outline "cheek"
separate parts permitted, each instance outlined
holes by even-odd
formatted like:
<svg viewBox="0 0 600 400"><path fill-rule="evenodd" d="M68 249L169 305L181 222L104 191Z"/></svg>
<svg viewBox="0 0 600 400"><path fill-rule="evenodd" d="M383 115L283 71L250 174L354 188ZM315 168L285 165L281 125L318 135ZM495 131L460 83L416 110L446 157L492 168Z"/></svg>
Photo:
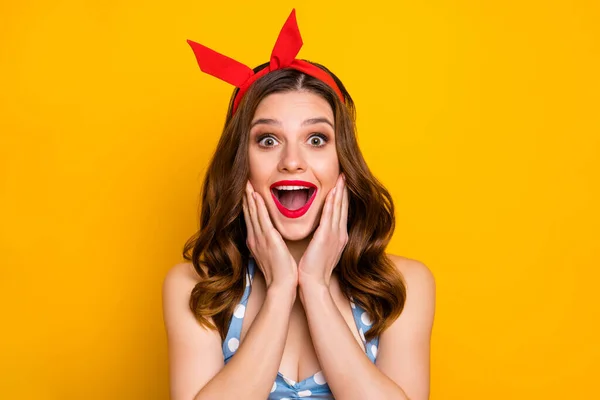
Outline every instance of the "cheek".
<svg viewBox="0 0 600 400"><path fill-rule="evenodd" d="M316 157L311 160L311 167L315 174L323 185L329 185L334 186L340 172L339 166L339 162L337 156L334 152L334 156L330 157Z"/></svg>
<svg viewBox="0 0 600 400"><path fill-rule="evenodd" d="M257 154L253 154L250 151L249 156L249 177L250 181L255 188L263 184L268 181L273 172L273 168L277 167L273 165L273 161L267 157L261 156Z"/></svg>
<svg viewBox="0 0 600 400"><path fill-rule="evenodd" d="M252 180L260 176L262 172L261 171L264 167L263 168L263 164L257 155L250 151L249 154L249 169L250 179Z"/></svg>

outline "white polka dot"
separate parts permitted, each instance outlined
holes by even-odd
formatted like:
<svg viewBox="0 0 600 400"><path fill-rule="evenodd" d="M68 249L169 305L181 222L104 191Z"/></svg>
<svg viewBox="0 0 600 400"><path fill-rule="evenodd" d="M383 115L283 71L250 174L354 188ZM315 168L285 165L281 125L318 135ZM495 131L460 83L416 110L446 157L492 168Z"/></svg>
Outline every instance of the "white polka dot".
<svg viewBox="0 0 600 400"><path fill-rule="evenodd" d="M364 332L362 328L359 329L359 334L363 342L366 342L365 335L364 337Z"/></svg>
<svg viewBox="0 0 600 400"><path fill-rule="evenodd" d="M298 396L301 397L308 397L312 395L312 392L309 390L306 390L298 392Z"/></svg>
<svg viewBox="0 0 600 400"><path fill-rule="evenodd" d="M284 379L284 381L290 385L294 385L296 382L286 377L282 378Z"/></svg>
<svg viewBox="0 0 600 400"><path fill-rule="evenodd" d="M372 325L372 321L370 318L369 314L366 311L361 315L361 319L362 323L368 326Z"/></svg>
<svg viewBox="0 0 600 400"><path fill-rule="evenodd" d="M324 385L326 382L326 380L322 372L317 372L314 376L314 381L319 385Z"/></svg>
<svg viewBox="0 0 600 400"><path fill-rule="evenodd" d="M285 397L287 398L282 398L279 400L290 400L292 399Z"/></svg>
<svg viewBox="0 0 600 400"><path fill-rule="evenodd" d="M277 386L276 382L274 382L272 387L271 392L272 393L276 390Z"/></svg>
<svg viewBox="0 0 600 400"><path fill-rule="evenodd" d="M235 317L239 319L241 319L244 317L245 313L245 306L242 304L238 304L235 309L234 314Z"/></svg>
<svg viewBox="0 0 600 400"><path fill-rule="evenodd" d="M228 344L227 344L230 351L234 352L238 349L239 345L239 340L236 338L231 338L228 342Z"/></svg>
<svg viewBox="0 0 600 400"><path fill-rule="evenodd" d="M250 276L248 273L246 276L246 286L250 286Z"/></svg>
<svg viewBox="0 0 600 400"><path fill-rule="evenodd" d="M354 302L350 302L351 308L353 309L357 308L356 307Z"/></svg>
<svg viewBox="0 0 600 400"><path fill-rule="evenodd" d="M377 355L378 349L376 345L372 345L371 347L371 351L374 357L378 356Z"/></svg>

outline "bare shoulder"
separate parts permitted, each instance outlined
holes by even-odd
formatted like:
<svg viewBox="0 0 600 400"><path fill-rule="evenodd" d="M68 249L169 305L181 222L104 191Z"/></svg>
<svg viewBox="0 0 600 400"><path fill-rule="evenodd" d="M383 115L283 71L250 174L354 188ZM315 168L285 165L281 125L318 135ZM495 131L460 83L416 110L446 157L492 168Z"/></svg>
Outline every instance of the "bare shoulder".
<svg viewBox="0 0 600 400"><path fill-rule="evenodd" d="M402 275L405 281L408 290L427 291L435 293L435 279L433 274L429 267L422 262L421 261L393 254L386 254Z"/></svg>
<svg viewBox="0 0 600 400"><path fill-rule="evenodd" d="M184 320L188 324L192 323L193 314L189 308L189 301L192 290L199 281L199 277L195 271L191 263L178 263L169 269L164 277L162 289L162 297L165 325L166 323L167 333L174 331L176 327Z"/></svg>
<svg viewBox="0 0 600 400"><path fill-rule="evenodd" d="M395 264L399 271L403 275L406 286L406 299L402 312L398 318L382 333L376 362L379 369L400 386L409 399L429 399L430 385L430 345L435 309L435 281L431 270L422 262L404 257L387 254L388 258Z"/></svg>
<svg viewBox="0 0 600 400"><path fill-rule="evenodd" d="M189 305L191 293L200 279L191 263L178 263L169 269L164 277L162 294L163 316L167 337L170 384L170 394L172 399L192 399L198 392L223 366L223 358L219 333L215 330L207 329L198 322ZM208 319L212 323L212 319Z"/></svg>
<svg viewBox="0 0 600 400"><path fill-rule="evenodd" d="M193 290L201 279L195 270L193 264L188 262L183 262L175 265L169 269L164 277L162 291L163 314L164 320L168 334L179 334L185 332L193 332L198 333L198 329L203 329L196 319L195 315L190 308L190 297ZM208 317L208 321L212 323L212 319Z"/></svg>
<svg viewBox="0 0 600 400"><path fill-rule="evenodd" d="M387 254L388 258L395 264L399 271L403 276L406 288L406 298L402 313L390 327L383 333L383 337L393 337L398 338L407 337L407 335L414 335L412 339L407 339L409 342L414 340L428 342L431 334L435 312L436 294L436 284L434 276L431 270L423 263L417 260L395 255Z"/></svg>
<svg viewBox="0 0 600 400"><path fill-rule="evenodd" d="M165 323L168 331L175 323L179 323L182 319L191 321L193 314L189 308L190 294L200 279L194 268L192 263L187 262L183 262L175 265L168 270L163 280L162 293L163 306Z"/></svg>
<svg viewBox="0 0 600 400"><path fill-rule="evenodd" d="M163 290L167 285L184 286L191 286L192 288L200 281L200 277L195 270L193 264L189 262L183 262L175 265L168 270L164 278L163 285Z"/></svg>

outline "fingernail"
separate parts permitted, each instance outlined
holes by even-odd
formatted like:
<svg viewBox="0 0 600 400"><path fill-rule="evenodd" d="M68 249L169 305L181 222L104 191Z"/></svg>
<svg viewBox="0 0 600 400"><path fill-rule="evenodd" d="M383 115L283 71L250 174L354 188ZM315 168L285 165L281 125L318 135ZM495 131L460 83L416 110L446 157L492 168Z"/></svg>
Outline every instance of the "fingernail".
<svg viewBox="0 0 600 400"><path fill-rule="evenodd" d="M252 192L252 195L255 200L257 197L257 196L256 192Z"/></svg>

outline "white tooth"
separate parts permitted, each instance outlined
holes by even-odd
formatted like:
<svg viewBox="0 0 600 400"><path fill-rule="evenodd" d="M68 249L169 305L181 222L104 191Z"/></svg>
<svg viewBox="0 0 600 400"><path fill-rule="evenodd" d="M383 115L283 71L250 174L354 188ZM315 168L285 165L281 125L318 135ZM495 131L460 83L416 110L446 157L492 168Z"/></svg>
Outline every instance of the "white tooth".
<svg viewBox="0 0 600 400"><path fill-rule="evenodd" d="M278 186L274 188L278 190L295 190L306 189L310 189L309 187L301 186Z"/></svg>

